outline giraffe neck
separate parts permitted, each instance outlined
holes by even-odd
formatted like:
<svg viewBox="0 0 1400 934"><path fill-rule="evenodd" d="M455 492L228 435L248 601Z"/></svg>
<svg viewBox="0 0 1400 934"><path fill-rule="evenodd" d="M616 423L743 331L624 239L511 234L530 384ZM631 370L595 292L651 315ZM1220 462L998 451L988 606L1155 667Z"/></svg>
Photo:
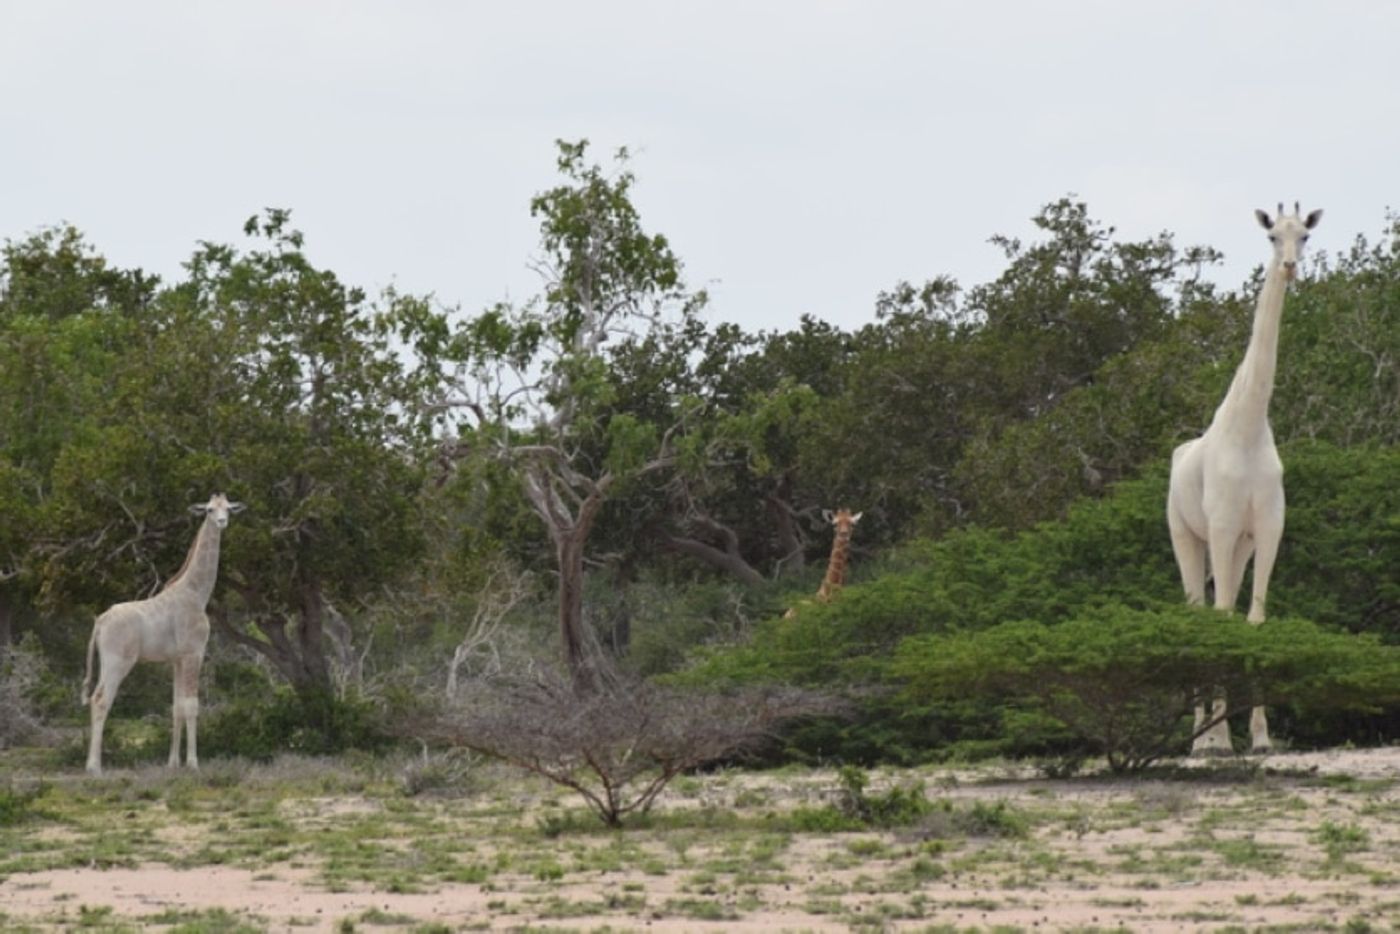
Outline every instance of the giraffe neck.
<svg viewBox="0 0 1400 934"><path fill-rule="evenodd" d="M1255 310L1251 338L1244 357L1216 414L1215 421L1230 429L1237 435L1253 435L1268 427L1268 411L1275 381L1279 336L1286 284L1280 264L1275 259L1268 267Z"/></svg>
<svg viewBox="0 0 1400 934"><path fill-rule="evenodd" d="M849 526L837 529L826 574L817 594L817 599L822 602L829 600L834 594L844 586L847 568L849 547L852 533Z"/></svg>
<svg viewBox="0 0 1400 934"><path fill-rule="evenodd" d="M202 605L206 605L211 597L216 581L220 548L221 531L212 519L206 519L201 525L181 568L159 592L183 591L194 594Z"/></svg>

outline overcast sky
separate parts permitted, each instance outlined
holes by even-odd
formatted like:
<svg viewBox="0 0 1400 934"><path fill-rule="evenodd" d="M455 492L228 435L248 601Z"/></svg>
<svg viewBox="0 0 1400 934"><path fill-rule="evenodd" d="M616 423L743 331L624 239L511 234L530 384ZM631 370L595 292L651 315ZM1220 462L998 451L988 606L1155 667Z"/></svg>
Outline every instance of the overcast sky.
<svg viewBox="0 0 1400 934"><path fill-rule="evenodd" d="M1030 216L1070 192L1128 239L1173 230L1181 244L1209 243L1227 253L1217 280L1235 287L1267 253L1251 211L1284 200L1327 210L1312 245L1331 251L1381 231L1400 176L1400 4L1385 2L883 2L594 0L486 2L278 0L76 2L0 0L0 238L15 239L61 221L77 225L110 261L174 277L199 240L241 243L241 222L264 206L291 207L313 261L372 291L389 284L474 312L503 298L524 299L538 290L527 264L538 243L527 201L556 180L554 139L588 137L601 158L624 144L633 151L637 203L647 228L666 235L686 264L688 282L712 290L711 316L757 328L790 328L804 312L849 328L872 319L875 294L897 282L950 274L967 287L995 276L1004 264L989 235L1030 236Z"/></svg>

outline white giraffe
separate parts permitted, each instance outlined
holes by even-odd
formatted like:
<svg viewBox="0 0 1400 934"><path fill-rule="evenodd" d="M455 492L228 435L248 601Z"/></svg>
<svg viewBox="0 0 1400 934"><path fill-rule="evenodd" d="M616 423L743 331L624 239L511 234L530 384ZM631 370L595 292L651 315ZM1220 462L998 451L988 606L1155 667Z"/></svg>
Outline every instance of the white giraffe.
<svg viewBox="0 0 1400 934"><path fill-rule="evenodd" d="M89 645L82 702L91 706L91 736L86 768L92 774L101 773L101 746L106 719L121 683L138 661L169 661L173 667L172 739L168 764L178 766L182 726L188 734L186 765L198 767L196 728L198 712L198 681L209 633L209 622L205 612L217 578L221 534L231 514L243 510L243 504L229 501L222 492L212 496L207 503L190 506L191 511L205 516L181 569L156 595L144 600L115 604L96 619ZM92 691L94 648L100 655L100 678L96 690Z"/></svg>
<svg viewBox="0 0 1400 934"><path fill-rule="evenodd" d="M1207 564L1214 582L1216 608L1233 612L1247 563L1253 554L1254 572L1248 622L1263 623L1267 591L1284 526L1285 503L1281 464L1268 419L1268 407L1274 386L1281 315L1287 283L1294 279L1303 245L1323 214L1320 209L1302 217L1296 202L1293 214L1285 214L1281 203L1276 219L1260 209L1255 216L1267 231L1273 252L1260 290L1248 348L1227 392L1203 436L1180 445L1173 454L1167 512L1172 544L1189 604L1204 604ZM1215 698L1210 716L1218 722L1194 741L1194 754L1231 753L1225 698ZM1259 752L1271 748L1264 708L1254 707L1251 718L1252 750ZM1196 712L1198 728L1206 713L1200 705Z"/></svg>

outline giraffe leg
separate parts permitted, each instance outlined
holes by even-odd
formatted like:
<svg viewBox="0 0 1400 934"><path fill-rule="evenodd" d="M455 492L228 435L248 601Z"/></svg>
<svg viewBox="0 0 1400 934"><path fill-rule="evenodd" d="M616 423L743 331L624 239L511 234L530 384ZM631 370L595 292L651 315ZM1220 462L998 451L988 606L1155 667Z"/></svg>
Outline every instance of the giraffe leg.
<svg viewBox="0 0 1400 934"><path fill-rule="evenodd" d="M1282 525L1281 523L1256 530L1253 582L1248 622L1257 625L1264 623L1267 591L1272 571L1277 555L1282 533ZM1265 707L1255 706L1251 713L1251 748L1253 752L1263 753L1272 749L1272 742L1269 734Z"/></svg>
<svg viewBox="0 0 1400 934"><path fill-rule="evenodd" d="M1232 556L1232 578L1229 591L1230 597L1230 609L1234 610L1248 563L1255 550L1255 542L1252 535L1245 534L1240 536Z"/></svg>
<svg viewBox="0 0 1400 934"><path fill-rule="evenodd" d="M177 702L180 717L183 721L187 738L186 763L189 768L198 768L197 739L197 725L199 705L198 694L199 675L202 665L202 656L194 655L182 660L179 673L180 696Z"/></svg>
<svg viewBox="0 0 1400 934"><path fill-rule="evenodd" d="M167 766L173 768L179 765L179 755L182 731L184 724L182 705L182 671L184 660L176 657L172 665L172 714L171 743Z"/></svg>
<svg viewBox="0 0 1400 934"><path fill-rule="evenodd" d="M1205 597L1206 543L1173 516L1169 520L1173 550L1178 565L1188 605L1203 605Z"/></svg>
<svg viewBox="0 0 1400 934"><path fill-rule="evenodd" d="M1212 526L1210 530L1209 546L1211 569L1215 587L1214 604L1217 609L1229 612L1234 611L1242 576L1242 569L1236 569L1235 562L1237 556L1247 552L1241 547L1242 530L1233 526Z"/></svg>
<svg viewBox="0 0 1400 934"><path fill-rule="evenodd" d="M1168 520L1173 550L1178 566L1188 605L1201 607L1205 602L1207 549L1206 542L1195 534L1180 517L1174 503L1169 505ZM1194 713L1193 734L1199 731L1207 716L1204 703L1197 703ZM1199 736L1193 746L1193 753L1201 755L1217 751L1206 744L1204 736Z"/></svg>
<svg viewBox="0 0 1400 934"><path fill-rule="evenodd" d="M1215 608L1229 612L1233 607L1237 596L1239 579L1234 561L1240 552L1240 529L1212 524L1210 529L1208 549L1215 590ZM1229 755L1234 753L1226 713L1228 709L1227 699L1218 688L1213 693L1209 718L1212 725L1196 737L1192 749L1194 755ZM1203 711L1198 708L1195 726L1198 731L1207 720Z"/></svg>
<svg viewBox="0 0 1400 934"><path fill-rule="evenodd" d="M1264 622L1268 587L1280 544L1282 533L1282 524L1257 529L1255 536L1254 572L1250 608L1248 615L1249 622L1257 624Z"/></svg>
<svg viewBox="0 0 1400 934"><path fill-rule="evenodd" d="M89 751L86 764L86 771L95 775L102 773L101 754L105 723L121 683L134 665L135 657L116 656L103 656L100 661L101 672L99 682L90 699L91 723Z"/></svg>

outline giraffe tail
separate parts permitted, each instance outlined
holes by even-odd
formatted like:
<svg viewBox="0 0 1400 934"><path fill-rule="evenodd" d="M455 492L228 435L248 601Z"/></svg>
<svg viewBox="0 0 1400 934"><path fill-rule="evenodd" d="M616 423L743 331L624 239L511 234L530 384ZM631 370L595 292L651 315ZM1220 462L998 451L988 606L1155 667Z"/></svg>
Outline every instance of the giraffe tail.
<svg viewBox="0 0 1400 934"><path fill-rule="evenodd" d="M95 621L87 650L85 677L81 694L81 704L85 706L89 704L93 680L93 660L99 621Z"/></svg>

